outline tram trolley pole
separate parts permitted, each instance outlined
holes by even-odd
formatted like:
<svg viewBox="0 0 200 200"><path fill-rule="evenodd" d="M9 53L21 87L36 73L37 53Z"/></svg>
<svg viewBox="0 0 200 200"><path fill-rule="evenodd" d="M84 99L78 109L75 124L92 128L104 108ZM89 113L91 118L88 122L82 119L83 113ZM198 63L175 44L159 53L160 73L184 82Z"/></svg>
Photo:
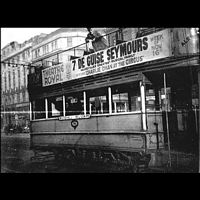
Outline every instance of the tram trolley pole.
<svg viewBox="0 0 200 200"><path fill-rule="evenodd" d="M168 145L168 151L169 165L171 169L171 152L170 143L169 130L169 126L168 115L168 111L167 107L168 109L167 98L166 83L166 75L164 72L164 86L165 100L165 108L166 122L167 133Z"/></svg>

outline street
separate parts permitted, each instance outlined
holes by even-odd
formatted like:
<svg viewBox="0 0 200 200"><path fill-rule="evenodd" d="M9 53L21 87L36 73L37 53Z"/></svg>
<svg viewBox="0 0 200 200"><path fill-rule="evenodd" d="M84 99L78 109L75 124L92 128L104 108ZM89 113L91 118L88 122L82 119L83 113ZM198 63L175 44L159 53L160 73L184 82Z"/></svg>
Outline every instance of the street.
<svg viewBox="0 0 200 200"><path fill-rule="evenodd" d="M34 153L30 148L30 139L29 135L23 135L21 136L7 136L1 137L1 173L48 173L46 172L60 173L64 172L65 173L91 172L95 170L84 169L80 166L75 166L71 164L73 163L68 163L68 165L62 166L55 164L53 157L52 158L41 161L41 160L34 159ZM46 153L45 151L44 154Z"/></svg>
<svg viewBox="0 0 200 200"><path fill-rule="evenodd" d="M43 157L42 159L36 156L32 150L30 150L30 136L27 134L22 135L18 135L8 136L1 136L1 173L131 173L130 171L126 170L119 169L115 170L112 166L101 164L102 165L92 163L82 162L75 163L69 160L63 160L60 162L55 162L54 155L50 152L40 152ZM194 158L186 157L185 155L179 154L178 158L176 154L172 154L172 163L173 169L167 169L163 167L155 168L149 168L141 172L144 173L194 173L198 172L198 159ZM166 159L163 152L162 159Z"/></svg>

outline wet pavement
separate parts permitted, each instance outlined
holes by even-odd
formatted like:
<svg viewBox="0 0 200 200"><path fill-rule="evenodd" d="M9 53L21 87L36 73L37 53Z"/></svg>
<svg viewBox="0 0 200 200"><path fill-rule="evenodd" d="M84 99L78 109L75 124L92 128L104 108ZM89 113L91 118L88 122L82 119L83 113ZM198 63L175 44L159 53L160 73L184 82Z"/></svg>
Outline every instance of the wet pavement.
<svg viewBox="0 0 200 200"><path fill-rule="evenodd" d="M20 135L4 136L1 137L1 173L133 173L126 169L116 169L115 167L100 163L75 162L68 160L55 161L54 155L50 152L42 152L42 154L45 159L38 159L30 148L30 137L28 134ZM150 167L141 173L194 173L198 172L198 159L186 160L190 158L184 158L187 165L180 164L183 159L181 160L180 153L178 162L176 155L172 156L173 160L173 170L165 167ZM162 159L166 159L162 155Z"/></svg>
<svg viewBox="0 0 200 200"><path fill-rule="evenodd" d="M34 160L35 156L34 151L30 150L30 137L27 135L19 135L17 136L7 136L1 137L1 173L60 173L64 172L67 173L92 172L92 170L87 170L81 166L76 166L72 163L67 162L69 163L64 162L60 163L55 163L54 157L52 156L47 156L51 153L49 152L43 152L43 154L46 154L46 159L43 160L35 159ZM64 166L59 166L62 164Z"/></svg>

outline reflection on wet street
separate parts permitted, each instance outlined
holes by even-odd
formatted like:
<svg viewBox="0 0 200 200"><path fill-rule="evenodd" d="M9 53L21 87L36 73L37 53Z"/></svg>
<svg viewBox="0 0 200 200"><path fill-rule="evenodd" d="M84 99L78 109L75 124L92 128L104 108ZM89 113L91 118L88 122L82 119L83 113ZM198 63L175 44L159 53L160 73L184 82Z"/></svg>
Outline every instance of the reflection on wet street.
<svg viewBox="0 0 200 200"><path fill-rule="evenodd" d="M69 163L65 162L56 163L54 157L51 153L52 152L43 152L44 158L42 159L37 159L33 156L35 156L34 152L30 149L30 138L28 137L15 137L9 136L11 137L2 137L1 140L1 172L4 173L51 173L51 172L55 173L59 173L63 172L68 173L89 172L92 172L92 170L83 166L79 165L81 164L75 166L73 163L67 162Z"/></svg>
<svg viewBox="0 0 200 200"><path fill-rule="evenodd" d="M97 163L93 163L78 161L80 162L75 162L71 160L56 160L52 152L40 152L40 156L36 155L30 148L30 137L14 137L12 136L8 137L1 137L1 172L4 173L98 173L102 173L118 172L109 166Z"/></svg>
<svg viewBox="0 0 200 200"><path fill-rule="evenodd" d="M116 166L112 166L106 163L88 162L83 160L79 160L63 159L63 157L60 159L55 159L55 155L51 152L43 151L38 152L30 150L30 138L28 134L22 137L12 136L1 137L1 173L133 173L133 171L129 169L125 168L120 168ZM198 160L196 158L195 163L193 161L189 167L182 169L180 167L175 169L175 171L166 171L166 168L148 168L142 171L142 173L172 173L176 172L191 173L195 173L199 170L197 170L197 164ZM177 165L177 159L174 159L174 165ZM185 157L185 162L190 163L187 160Z"/></svg>

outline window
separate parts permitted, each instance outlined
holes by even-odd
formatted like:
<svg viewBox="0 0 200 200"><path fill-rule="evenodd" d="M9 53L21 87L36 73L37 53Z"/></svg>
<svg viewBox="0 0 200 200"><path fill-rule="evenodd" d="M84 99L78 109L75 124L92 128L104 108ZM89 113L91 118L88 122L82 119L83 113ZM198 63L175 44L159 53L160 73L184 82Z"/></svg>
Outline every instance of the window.
<svg viewBox="0 0 200 200"><path fill-rule="evenodd" d="M27 50L27 55L29 59L30 56L30 50Z"/></svg>
<svg viewBox="0 0 200 200"><path fill-rule="evenodd" d="M55 49L57 49L57 40L54 41L55 45Z"/></svg>
<svg viewBox="0 0 200 200"><path fill-rule="evenodd" d="M58 58L54 58L56 59L52 59L52 65L57 65L59 63Z"/></svg>
<svg viewBox="0 0 200 200"><path fill-rule="evenodd" d="M7 91L7 87L6 80L6 75L5 73L4 79L5 87L5 91Z"/></svg>
<svg viewBox="0 0 200 200"><path fill-rule="evenodd" d="M112 87L112 112L115 113L124 112L139 111L141 110L140 95L139 86L138 82L133 83L120 85L119 85Z"/></svg>
<svg viewBox="0 0 200 200"><path fill-rule="evenodd" d="M18 66L18 86L20 89L20 68Z"/></svg>
<svg viewBox="0 0 200 200"><path fill-rule="evenodd" d="M32 118L35 119L41 119L46 117L45 112L45 100L43 99L39 99L35 101L33 101L32 106L32 110L33 110L32 114L33 114Z"/></svg>
<svg viewBox="0 0 200 200"><path fill-rule="evenodd" d="M107 98L108 89L106 88L101 88L99 89L98 89L90 91L87 92L87 114L89 110L89 114L99 114L108 113L108 96Z"/></svg>
<svg viewBox="0 0 200 200"><path fill-rule="evenodd" d="M38 58L40 55L40 48L37 49L38 53Z"/></svg>
<svg viewBox="0 0 200 200"><path fill-rule="evenodd" d="M20 93L17 93L17 103L20 103Z"/></svg>
<svg viewBox="0 0 200 200"><path fill-rule="evenodd" d="M112 41L111 45L114 46L116 45L116 36L114 34L112 37Z"/></svg>
<svg viewBox="0 0 200 200"><path fill-rule="evenodd" d="M23 102L23 95L21 91L20 94L20 102Z"/></svg>
<svg viewBox="0 0 200 200"><path fill-rule="evenodd" d="M65 97L65 104L66 116L71 115L76 115L83 114L84 112L84 105L83 94L81 93L75 93L77 94L67 95Z"/></svg>
<svg viewBox="0 0 200 200"><path fill-rule="evenodd" d="M15 93L14 99L14 103L17 103L17 93Z"/></svg>
<svg viewBox="0 0 200 200"><path fill-rule="evenodd" d="M61 96L57 96L59 97L54 97L48 98L48 118L54 117L63 116L63 97Z"/></svg>
<svg viewBox="0 0 200 200"><path fill-rule="evenodd" d="M35 52L35 58L39 57L38 56L38 53L36 49L34 52Z"/></svg>
<svg viewBox="0 0 200 200"><path fill-rule="evenodd" d="M23 70L24 82L23 84L26 88L26 68L24 66ZM32 68L31 67L31 69L32 69Z"/></svg>
<svg viewBox="0 0 200 200"><path fill-rule="evenodd" d="M48 67L52 66L52 62L48 60L43 60L43 63L44 67Z"/></svg>
<svg viewBox="0 0 200 200"><path fill-rule="evenodd" d="M25 102L26 102L25 92L23 90L22 95L22 101Z"/></svg>
<svg viewBox="0 0 200 200"><path fill-rule="evenodd" d="M22 55L22 60L25 60L26 59L25 52L23 52Z"/></svg>
<svg viewBox="0 0 200 200"><path fill-rule="evenodd" d="M49 50L49 45L47 43L46 47L46 51L48 54Z"/></svg>
<svg viewBox="0 0 200 200"><path fill-rule="evenodd" d="M43 50L43 54L47 54L49 51L49 45L48 44L46 45L43 47L42 46Z"/></svg>
<svg viewBox="0 0 200 200"><path fill-rule="evenodd" d="M146 109L147 111L151 111L155 110L155 99L156 101L155 96L155 91L153 87L151 86L153 85L146 84L145 88L146 86Z"/></svg>
<svg viewBox="0 0 200 200"><path fill-rule="evenodd" d="M29 99L29 94L27 90L25 92L25 101L27 101L28 103Z"/></svg>
<svg viewBox="0 0 200 200"><path fill-rule="evenodd" d="M57 50L57 40L53 41L51 44L52 50L53 52L56 48Z"/></svg>
<svg viewBox="0 0 200 200"><path fill-rule="evenodd" d="M8 90L12 89L11 88L11 73L9 69L8 74Z"/></svg>
<svg viewBox="0 0 200 200"><path fill-rule="evenodd" d="M43 51L43 54L46 54L46 46L44 46L42 47Z"/></svg>
<svg viewBox="0 0 200 200"><path fill-rule="evenodd" d="M72 37L68 37L67 40L67 47L72 47Z"/></svg>
<svg viewBox="0 0 200 200"><path fill-rule="evenodd" d="M54 49L54 41L53 43L52 41L51 46L52 52Z"/></svg>
<svg viewBox="0 0 200 200"><path fill-rule="evenodd" d="M13 104L13 97L14 96L10 95L10 104Z"/></svg>
<svg viewBox="0 0 200 200"><path fill-rule="evenodd" d="M164 88L161 88L159 92L160 94L160 102L162 110L166 110L170 111L171 105L171 89L172 88L168 87L166 89L166 94L165 96L165 92ZM183 108L182 106L185 102L184 103L185 99L185 95L184 96L180 96L180 100L179 98L175 99L177 100L176 104L177 103L176 109ZM176 91L177 93L175 94L178 94L178 91ZM182 104L177 104L180 102ZM184 91L183 94L185 94L185 93Z"/></svg>
<svg viewBox="0 0 200 200"><path fill-rule="evenodd" d="M123 112L128 112L129 110L129 104L128 97L128 93L118 93L120 94L115 94L112 96L113 100L114 108L114 113Z"/></svg>

